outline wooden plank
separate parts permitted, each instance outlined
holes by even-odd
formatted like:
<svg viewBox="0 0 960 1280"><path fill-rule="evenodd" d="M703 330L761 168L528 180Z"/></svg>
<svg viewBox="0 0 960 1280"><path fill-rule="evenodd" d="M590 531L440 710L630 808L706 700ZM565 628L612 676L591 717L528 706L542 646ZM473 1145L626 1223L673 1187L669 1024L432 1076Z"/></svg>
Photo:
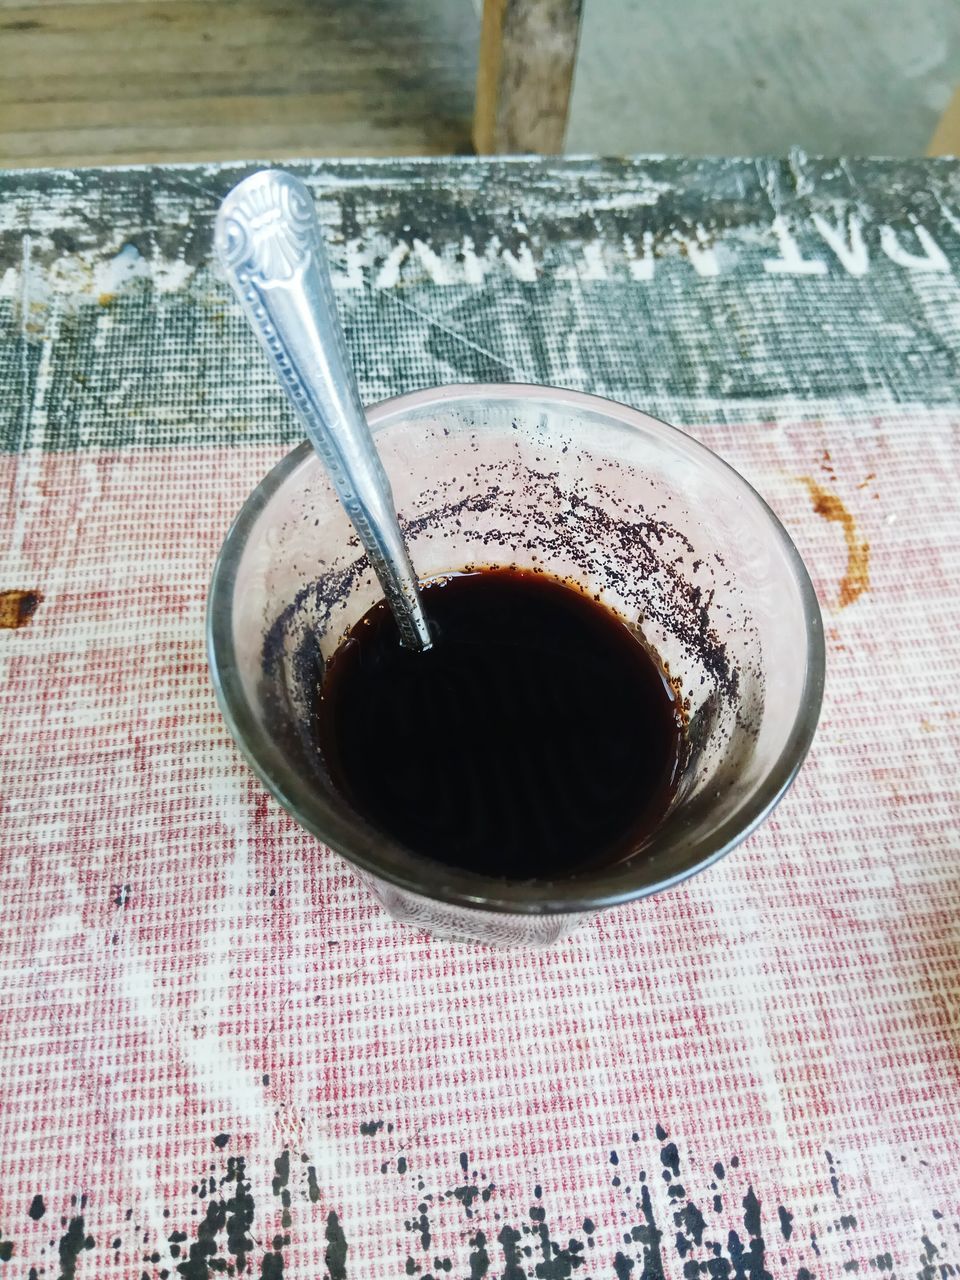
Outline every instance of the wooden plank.
<svg viewBox="0 0 960 1280"><path fill-rule="evenodd" d="M478 70L473 136L477 154L505 154L521 152L552 154L562 151L579 34L582 0L485 0Z"/></svg>
<svg viewBox="0 0 960 1280"><path fill-rule="evenodd" d="M121 14L113 1L12 3L0 1L0 166L243 158L252 155L450 154L468 147L476 24L471 0L362 0L309 3L304 0L138 0Z"/></svg>
<svg viewBox="0 0 960 1280"><path fill-rule="evenodd" d="M0 69L0 91L19 100L70 100L73 82L99 77L102 100L111 100L114 81L128 81L131 77L180 76L178 96L201 89L207 76L224 78L236 86L233 92L242 92L248 76L261 78L262 92L282 97L288 83L307 80L335 92L344 85L365 85L371 95L392 93L400 109L407 93L428 87L406 66L379 59L342 58L337 66L336 56L321 51L315 57L305 52L302 66L295 65L304 43L284 44L264 43L253 53L214 46L197 47L190 41L168 47L148 44L106 55L94 47L81 47L53 59L41 50L22 53L15 67L8 63ZM450 83L459 67L452 60L446 64L438 60L431 70L436 82L429 86L435 97L435 110L443 111L451 95L459 104L469 101L468 94ZM141 81L142 92L151 94L150 82ZM22 86L24 94L13 92L15 86Z"/></svg>
<svg viewBox="0 0 960 1280"><path fill-rule="evenodd" d="M958 88L942 116L928 146L926 154L930 156L960 156L960 88Z"/></svg>
<svg viewBox="0 0 960 1280"><path fill-rule="evenodd" d="M72 7L79 9L94 4L112 6L118 10L121 6L125 10L138 6L143 7L153 4L156 0L33 0L29 6L30 10L46 10L54 8ZM22 8L21 0L0 0L0 20L7 11Z"/></svg>
<svg viewBox="0 0 960 1280"><path fill-rule="evenodd" d="M334 127L366 117L384 127L403 128L403 122L397 120L395 100L385 95L372 96L360 90L325 93L293 93L266 99L255 95L202 95L174 99L143 97L120 100L81 101L71 104L69 124L64 122L62 102L0 105L0 133L36 135L48 132L73 132L99 128L109 131L156 127L160 128L263 125L275 126L309 124L315 128L317 120ZM422 121L430 116L430 94L421 93L408 100L409 117Z"/></svg>
<svg viewBox="0 0 960 1280"><path fill-rule="evenodd" d="M0 75L0 106L53 105L62 113L66 126L74 120L74 105L89 103L110 103L120 110L122 104L148 99L159 102L256 96L268 113L270 100L291 95L328 94L351 99L358 110L367 110L367 103L389 105L392 116L438 115L438 91L429 86L411 86L404 93L397 87L401 72L391 67L379 67L374 81L359 68L341 67L332 88L331 77L319 65L294 65L282 71L289 53L279 49L264 57L260 65L210 67L192 69L177 65L177 54L165 54L148 66L127 67L113 74L106 86L103 75L79 62L70 73L29 76L17 79ZM462 142L467 137L462 118L458 127ZM447 124L456 112L445 111ZM466 94L461 100L466 108L470 101Z"/></svg>
<svg viewBox="0 0 960 1280"><path fill-rule="evenodd" d="M280 8L259 0L241 4L199 3L195 0L175 0L171 3L156 3L134 10L127 20L118 23L116 10L112 5L60 8L37 14L29 6L0 16L4 55L0 69L3 75L18 75L17 59L39 55L54 59L68 59L76 50L94 49L101 54L135 51L148 41L155 47L187 51L187 41L195 40L212 46L208 53L244 49L255 51L263 44L303 50L305 39L317 39L328 57L362 58L367 64L405 61L409 69L418 52L429 57L439 50L463 55L464 43L453 30L437 34L421 31L417 24L398 23L380 31L369 22L353 24L314 7Z"/></svg>
<svg viewBox="0 0 960 1280"><path fill-rule="evenodd" d="M342 159L350 155L350 147L341 145L338 138L335 149L324 149L323 143L296 151L267 144L242 150L223 145L218 137L214 146L180 146L174 155L168 151L150 149L146 142L138 142L135 149L106 157L101 149L85 152L69 149L60 154L55 153L0 162L0 174L6 176L14 172L30 172L39 169L63 170L98 169L110 170L114 167L161 165L168 168L173 165L236 163L240 162L301 163L308 157L321 160ZM441 158L449 154L447 150L423 151L403 150L399 143L386 136L371 144L353 147L353 153L366 159L379 160L425 155L429 158Z"/></svg>
<svg viewBox="0 0 960 1280"><path fill-rule="evenodd" d="M107 163L142 163L147 155L169 164L176 158L197 155L235 158L275 155L295 156L360 154L368 150L370 129L367 121L347 120L335 128L308 119L275 122L195 123L181 125L94 127L65 130L19 131L0 135L0 150L6 167L43 167L77 163L72 156L100 156ZM417 154L425 144L422 136L413 137L409 127L384 127L377 130L382 154ZM433 155L448 152L448 138L438 138L433 145Z"/></svg>
<svg viewBox="0 0 960 1280"><path fill-rule="evenodd" d="M271 101L288 96L306 95L338 97L352 103L355 109L378 117L386 115L393 119L437 117L438 125L447 132L455 126L462 144L467 141L469 124L456 110L438 111L437 93L425 87L411 88L402 94L392 91L393 77L385 72L380 85L371 86L364 76L343 75L339 86L331 90L329 79L310 67L292 73L281 92L276 85L276 69L266 66L245 73L242 69L210 71L195 76L172 70L142 72L132 71L114 77L105 89L102 77L88 74L57 78L43 84L35 78L24 82L0 79L0 107L54 106L63 113L65 128L74 120L74 107L87 103L111 103L121 110L121 105L147 99L157 102L196 101L200 99L257 97L269 115Z"/></svg>
<svg viewBox="0 0 960 1280"><path fill-rule="evenodd" d="M384 135L375 144L342 142L340 136L327 147L323 142L306 146L278 145L267 139L242 148L226 146L219 135L211 145L180 144L175 152L150 148L149 139L138 139L129 151L120 151L106 157L98 145L96 150L85 152L71 148L60 153L53 152L39 156L27 156L0 162L0 175L13 171L103 169L145 165L210 164L231 163L283 165L301 163L308 158L320 160L342 159L351 155L362 155L364 159L398 159L424 155L428 158L442 158L449 155L447 149L430 151L403 149L403 139L396 140Z"/></svg>

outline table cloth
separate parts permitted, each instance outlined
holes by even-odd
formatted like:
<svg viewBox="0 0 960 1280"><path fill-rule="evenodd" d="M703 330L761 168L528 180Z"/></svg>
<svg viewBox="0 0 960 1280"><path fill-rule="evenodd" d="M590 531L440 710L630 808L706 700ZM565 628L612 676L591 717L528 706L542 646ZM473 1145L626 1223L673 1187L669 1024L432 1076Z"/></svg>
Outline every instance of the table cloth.
<svg viewBox="0 0 960 1280"><path fill-rule="evenodd" d="M441 382L524 380L574 387L618 398L682 426L740 469L781 516L808 565L822 603L829 655L821 728L800 778L770 821L725 861L667 894L612 911L546 951L500 951L440 942L390 921L342 862L296 827L249 774L217 713L203 650L204 597L215 553L241 500L301 434L211 260L211 221L223 194L250 166L7 173L0 181L0 432L3 493L0 871L0 1274L21 1277L451 1277L557 1280L840 1280L846 1274L945 1280L960 1269L960 634L960 168L954 161L823 161L796 154L785 160L561 160L296 163L316 197L336 274L337 295L366 401Z"/></svg>

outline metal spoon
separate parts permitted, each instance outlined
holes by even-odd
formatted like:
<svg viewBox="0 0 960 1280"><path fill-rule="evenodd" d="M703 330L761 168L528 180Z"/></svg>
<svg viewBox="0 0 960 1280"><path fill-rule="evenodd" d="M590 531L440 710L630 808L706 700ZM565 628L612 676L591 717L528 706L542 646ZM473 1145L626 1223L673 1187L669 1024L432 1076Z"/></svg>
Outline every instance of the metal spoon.
<svg viewBox="0 0 960 1280"><path fill-rule="evenodd" d="M283 171L262 170L241 181L224 199L216 221L214 241L217 257L299 418L326 469L370 559L398 625L403 646L421 651L431 646L431 637L420 599L417 582L401 533L391 490L369 429L340 323L313 200L303 182Z"/></svg>

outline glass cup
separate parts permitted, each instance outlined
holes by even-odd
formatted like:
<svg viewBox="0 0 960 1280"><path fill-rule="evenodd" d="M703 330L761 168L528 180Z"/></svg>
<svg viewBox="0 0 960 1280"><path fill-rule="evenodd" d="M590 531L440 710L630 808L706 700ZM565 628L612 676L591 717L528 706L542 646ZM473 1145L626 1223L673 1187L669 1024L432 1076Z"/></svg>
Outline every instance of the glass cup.
<svg viewBox="0 0 960 1280"><path fill-rule="evenodd" d="M425 390L383 402L367 412L391 484L412 558L421 580L476 565L535 567L584 587L635 627L660 655L685 709L687 748L680 786L659 828L627 860L569 876L514 883L419 857L373 827L334 790L313 737L312 703L325 665L346 632L383 594L317 457L305 442L278 464L251 494L228 533L212 576L207 623L209 661L220 708L237 744L266 787L297 822L346 859L393 917L446 937L500 944L548 944L593 913L669 887L720 858L752 832L778 802L796 775L814 734L824 686L824 646L820 613L808 574L786 531L756 492L727 464L684 433L626 406L580 393L536 386L476 385Z"/></svg>

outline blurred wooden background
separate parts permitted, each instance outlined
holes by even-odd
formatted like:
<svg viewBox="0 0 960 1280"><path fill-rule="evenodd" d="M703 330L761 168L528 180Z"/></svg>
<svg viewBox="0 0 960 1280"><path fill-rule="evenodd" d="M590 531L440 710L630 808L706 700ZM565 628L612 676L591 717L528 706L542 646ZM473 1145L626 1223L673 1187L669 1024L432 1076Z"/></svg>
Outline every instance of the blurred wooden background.
<svg viewBox="0 0 960 1280"><path fill-rule="evenodd" d="M580 0L0 0L0 167L338 156L440 154L504 152L561 150L569 103L566 149L576 153L785 154L794 144L815 154L886 155L956 152L960 146L960 97L934 129L960 79L960 3L956 0L914 0L910 24L903 25L901 0L809 0L799 9L787 0L683 0L599 0L588 6Z"/></svg>
<svg viewBox="0 0 960 1280"><path fill-rule="evenodd" d="M480 20L474 0L37 0L16 4L0 3L0 165L7 167L300 156L458 153L469 150Z"/></svg>

